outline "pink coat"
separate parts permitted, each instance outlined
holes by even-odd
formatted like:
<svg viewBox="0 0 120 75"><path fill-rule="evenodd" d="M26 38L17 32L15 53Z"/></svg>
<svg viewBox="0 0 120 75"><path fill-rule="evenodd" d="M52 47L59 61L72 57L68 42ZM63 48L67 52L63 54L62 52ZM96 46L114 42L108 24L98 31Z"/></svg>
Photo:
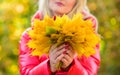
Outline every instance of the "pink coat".
<svg viewBox="0 0 120 75"><path fill-rule="evenodd" d="M19 60L20 74L23 75L52 75L52 74L50 70L49 62L49 58L45 55L40 56L42 57L36 56L31 56L30 53L31 52L30 48L27 47L26 44L30 39L27 33L27 29L22 35L21 37L19 51L20 49ZM100 44L96 45L96 54L91 56L88 58L84 57L84 56L80 58L76 57L75 57L71 66L69 70L68 71L64 71L56 72L56 74L54 75L97 75L97 71L99 67L100 63L100 56L99 49L99 45ZM85 19L91 19L93 21L94 25L93 25L95 29L96 27L96 20L93 16L89 16ZM37 12L34 17L33 19L37 18L38 19L39 19L43 16L38 12Z"/></svg>

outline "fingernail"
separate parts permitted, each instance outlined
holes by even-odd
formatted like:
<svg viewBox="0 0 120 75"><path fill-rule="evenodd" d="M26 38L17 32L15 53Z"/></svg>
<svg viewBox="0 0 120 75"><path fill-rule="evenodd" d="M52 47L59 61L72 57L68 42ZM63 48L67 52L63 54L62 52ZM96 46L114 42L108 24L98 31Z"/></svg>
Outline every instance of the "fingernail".
<svg viewBox="0 0 120 75"><path fill-rule="evenodd" d="M65 45L69 45L66 41L65 44Z"/></svg>
<svg viewBox="0 0 120 75"><path fill-rule="evenodd" d="M65 54L66 54L66 50L62 53Z"/></svg>
<svg viewBox="0 0 120 75"><path fill-rule="evenodd" d="M69 46L65 46L65 49L68 49Z"/></svg>

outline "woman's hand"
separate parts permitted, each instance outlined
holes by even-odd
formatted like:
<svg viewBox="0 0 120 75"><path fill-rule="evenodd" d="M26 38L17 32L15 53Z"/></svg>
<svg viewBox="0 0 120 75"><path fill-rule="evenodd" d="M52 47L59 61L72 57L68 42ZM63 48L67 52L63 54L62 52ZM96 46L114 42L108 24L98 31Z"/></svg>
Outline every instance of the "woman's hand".
<svg viewBox="0 0 120 75"><path fill-rule="evenodd" d="M73 47L68 46L70 47L65 48L67 49L65 53L64 54L63 58L61 60L63 63L62 68L65 69L69 68L69 67L73 60L75 55L75 51L71 48Z"/></svg>
<svg viewBox="0 0 120 75"><path fill-rule="evenodd" d="M56 47L56 45L51 46L49 54L50 62L50 68L52 72L56 72L57 70L57 66L56 66L61 60L64 56L64 54L63 54L65 51L66 45L64 44L58 47ZM66 58L66 57L65 56L65 58ZM66 63L65 62L65 64L66 64Z"/></svg>

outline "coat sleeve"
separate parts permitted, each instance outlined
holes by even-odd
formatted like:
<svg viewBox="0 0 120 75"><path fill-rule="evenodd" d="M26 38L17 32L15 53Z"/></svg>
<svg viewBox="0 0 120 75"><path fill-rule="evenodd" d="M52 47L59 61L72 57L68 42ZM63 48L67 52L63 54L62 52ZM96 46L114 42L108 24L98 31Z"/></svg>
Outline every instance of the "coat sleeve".
<svg viewBox="0 0 120 75"><path fill-rule="evenodd" d="M80 58L78 58L76 57L73 62L68 72L59 72L55 74L58 75L97 75L97 72L100 65L100 54L99 50L100 46L101 45L97 44L95 50L96 50L96 54L89 57L88 58L83 56ZM97 27L97 22L96 18L95 18L92 16L88 17L84 20L88 19L92 19L91 20L93 23L93 29L94 27L97 34L97 29L98 25Z"/></svg>
<svg viewBox="0 0 120 75"><path fill-rule="evenodd" d="M98 49L99 45L97 45L96 50L96 54L91 56L87 58L83 56L84 57L79 58L75 58L73 64L70 69L68 73L68 75L97 75L97 71L99 67L100 63L100 62L99 47Z"/></svg>
<svg viewBox="0 0 120 75"><path fill-rule="evenodd" d="M50 75L50 71L48 63L49 61L49 59L44 55L40 57L36 56L31 56L30 54L30 50L31 52L30 48L28 48L26 44L27 44L27 43L30 39L26 31L25 31L22 36L20 42L19 51L20 49L19 59L20 73L20 75Z"/></svg>

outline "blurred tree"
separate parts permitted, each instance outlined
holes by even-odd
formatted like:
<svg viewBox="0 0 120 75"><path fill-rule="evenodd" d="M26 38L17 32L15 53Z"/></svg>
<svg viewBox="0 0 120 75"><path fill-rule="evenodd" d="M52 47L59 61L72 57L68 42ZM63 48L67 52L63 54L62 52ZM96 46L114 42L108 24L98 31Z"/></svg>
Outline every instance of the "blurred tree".
<svg viewBox="0 0 120 75"><path fill-rule="evenodd" d="M120 51L120 39L119 41L120 33L120 15L119 17L120 13L119 14L120 10L120 0L96 0L96 2L92 1L94 0L89 0L88 4L92 13L97 17L99 24L99 33L100 33L102 37L101 48L101 66L99 70L99 75L120 75L120 70L119 72L120 66L120 59L119 61L120 53L119 55Z"/></svg>
<svg viewBox="0 0 120 75"><path fill-rule="evenodd" d="M37 0L0 0L0 75L19 75L18 58L18 53L19 55L18 45L21 33L28 27L30 26L31 17L35 12L37 9Z"/></svg>

